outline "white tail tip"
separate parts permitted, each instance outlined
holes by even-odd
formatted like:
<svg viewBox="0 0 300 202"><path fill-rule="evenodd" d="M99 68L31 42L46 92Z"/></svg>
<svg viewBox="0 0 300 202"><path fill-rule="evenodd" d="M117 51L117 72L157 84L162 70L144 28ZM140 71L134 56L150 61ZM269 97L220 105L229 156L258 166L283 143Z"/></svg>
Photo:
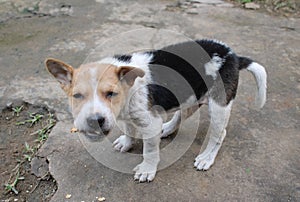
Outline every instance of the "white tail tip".
<svg viewBox="0 0 300 202"><path fill-rule="evenodd" d="M252 62L247 68L247 70L251 72L254 76L256 80L258 90L257 93L255 101L255 105L260 108L262 108L264 105L266 101L267 82L267 74L264 67L259 64L255 62Z"/></svg>

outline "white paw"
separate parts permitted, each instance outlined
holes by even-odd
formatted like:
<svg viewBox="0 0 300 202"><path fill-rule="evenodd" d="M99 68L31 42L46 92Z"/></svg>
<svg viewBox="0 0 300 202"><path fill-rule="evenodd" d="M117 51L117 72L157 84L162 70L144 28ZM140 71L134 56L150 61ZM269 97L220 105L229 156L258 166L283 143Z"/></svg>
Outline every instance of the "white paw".
<svg viewBox="0 0 300 202"><path fill-rule="evenodd" d="M135 180L140 182L144 182L146 181L151 182L154 178L156 174L157 168L157 164L154 164L154 165L143 161L142 163L136 166L133 170L135 172L134 179Z"/></svg>
<svg viewBox="0 0 300 202"><path fill-rule="evenodd" d="M218 152L218 150L214 150L208 153L204 152L203 153L198 155L195 159L194 167L198 170L208 170L213 164L216 156Z"/></svg>
<svg viewBox="0 0 300 202"><path fill-rule="evenodd" d="M131 137L125 136L127 135L123 135L121 136L113 142L113 145L115 149L121 152L125 152L129 150L132 146L132 141Z"/></svg>

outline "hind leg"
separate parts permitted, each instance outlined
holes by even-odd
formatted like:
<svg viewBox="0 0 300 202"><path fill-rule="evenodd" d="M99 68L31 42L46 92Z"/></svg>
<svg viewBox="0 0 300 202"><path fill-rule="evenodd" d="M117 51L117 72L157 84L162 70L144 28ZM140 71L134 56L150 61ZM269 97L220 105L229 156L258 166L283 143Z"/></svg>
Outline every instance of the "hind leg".
<svg viewBox="0 0 300 202"><path fill-rule="evenodd" d="M196 157L194 165L195 166L197 170L208 170L212 165L213 164L219 150L226 135L226 126L227 126L230 115L231 108L233 100L231 100L231 101L228 105L224 106L219 105L218 103L211 98L210 97L209 101L210 125L208 131L209 139L206 147L205 150Z"/></svg>
<svg viewBox="0 0 300 202"><path fill-rule="evenodd" d="M203 103L199 103L201 104L191 106L191 107L184 109L183 109L176 111L171 120L163 124L162 129L162 134L161 136L162 138L167 137L175 132L179 128L181 121L183 121L190 117Z"/></svg>
<svg viewBox="0 0 300 202"><path fill-rule="evenodd" d="M171 134L172 134L179 128L181 121L181 111L179 110L180 111L176 111L171 120L163 124L162 129L162 134L161 136L162 138L167 137Z"/></svg>

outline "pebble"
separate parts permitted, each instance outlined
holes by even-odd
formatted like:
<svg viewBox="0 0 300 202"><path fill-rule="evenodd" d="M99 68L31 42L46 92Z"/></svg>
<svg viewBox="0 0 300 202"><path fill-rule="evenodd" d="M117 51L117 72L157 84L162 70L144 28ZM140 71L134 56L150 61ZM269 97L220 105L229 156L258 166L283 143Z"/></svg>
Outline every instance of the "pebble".
<svg viewBox="0 0 300 202"><path fill-rule="evenodd" d="M100 197L99 196L98 201L102 202L106 200L105 197Z"/></svg>
<svg viewBox="0 0 300 202"><path fill-rule="evenodd" d="M11 108L13 104L13 102L9 102L5 104L7 105L6 106L9 108Z"/></svg>
<svg viewBox="0 0 300 202"><path fill-rule="evenodd" d="M186 11L187 14L191 14L195 15L198 14L198 9L192 8L188 9Z"/></svg>
<svg viewBox="0 0 300 202"><path fill-rule="evenodd" d="M254 9L255 10L260 8L260 5L253 2L249 2L251 3L246 3L245 6L246 9Z"/></svg>
<svg viewBox="0 0 300 202"><path fill-rule="evenodd" d="M67 199L69 199L73 196L71 194L67 194L65 197Z"/></svg>

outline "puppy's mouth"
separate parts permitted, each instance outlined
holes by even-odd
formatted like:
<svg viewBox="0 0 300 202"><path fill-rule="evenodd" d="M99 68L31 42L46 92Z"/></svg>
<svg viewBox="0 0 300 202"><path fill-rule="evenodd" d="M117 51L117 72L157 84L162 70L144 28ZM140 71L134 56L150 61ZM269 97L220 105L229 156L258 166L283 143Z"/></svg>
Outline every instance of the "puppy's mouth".
<svg viewBox="0 0 300 202"><path fill-rule="evenodd" d="M106 136L107 135L108 135L110 131L82 131L82 132L87 139L93 142L99 142L103 140Z"/></svg>

